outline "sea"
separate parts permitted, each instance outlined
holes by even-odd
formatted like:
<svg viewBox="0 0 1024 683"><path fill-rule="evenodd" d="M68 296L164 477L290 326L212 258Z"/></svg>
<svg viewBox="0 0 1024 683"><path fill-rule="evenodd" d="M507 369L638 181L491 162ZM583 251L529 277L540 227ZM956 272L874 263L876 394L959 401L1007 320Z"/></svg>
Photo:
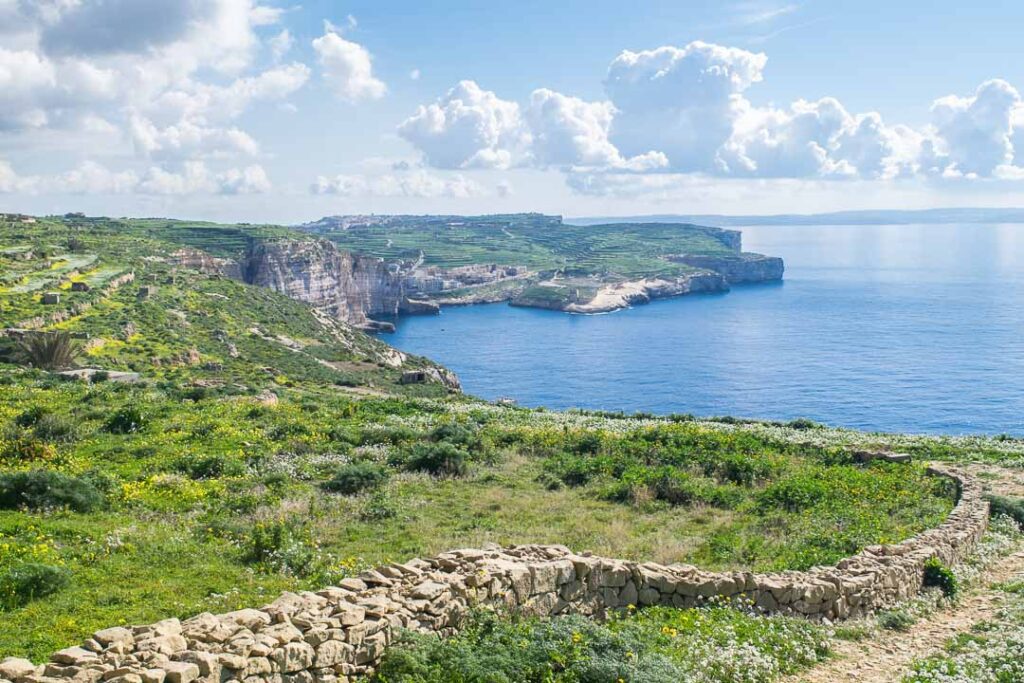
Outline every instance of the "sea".
<svg viewBox="0 0 1024 683"><path fill-rule="evenodd" d="M512 398L522 406L743 417L785 421L803 417L831 425L886 432L1024 435L1024 224L973 224L764 226L742 227L744 249L785 258L786 272L783 282L734 287L729 293L692 295L652 302L604 315L577 315L497 304L445 308L440 316L402 317L395 332L381 337L400 349L434 359L458 373L466 392L488 399Z"/></svg>

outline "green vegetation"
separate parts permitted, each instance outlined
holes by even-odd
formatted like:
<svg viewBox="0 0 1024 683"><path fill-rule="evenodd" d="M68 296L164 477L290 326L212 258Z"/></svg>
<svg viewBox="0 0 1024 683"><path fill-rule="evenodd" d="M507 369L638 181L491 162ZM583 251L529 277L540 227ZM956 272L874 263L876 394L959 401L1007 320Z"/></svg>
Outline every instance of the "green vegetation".
<svg viewBox="0 0 1024 683"><path fill-rule="evenodd" d="M1024 444L1012 439L964 440L872 435L833 430L803 420L787 424L578 412L552 413L491 405L449 392L439 384L400 384L402 371L432 366L425 358L398 362L388 346L279 294L178 266L173 255L183 244L230 256L256 239L290 233L284 228L198 224L159 220L125 221L79 218L0 224L0 422L0 654L45 657L103 627L264 604L283 590L318 589L371 566L483 543L555 543L627 559L697 563L710 568L789 569L833 562L867 545L897 541L938 523L951 508L955 491L917 465L854 464L852 449L893 447L930 458L1020 459ZM388 663L391 680L504 680L472 677L489 666L510 680L587 680L587 672L616 672L626 680L690 680L699 667L724 680L766 681L823 657L822 631L806 623L764 618L726 605L697 610L655 610L603 625L580 620L508 621L479 616L474 627L447 643L409 642ZM580 253L559 252L535 229L500 227L533 242L534 266L576 260L587 269L626 272L628 264L602 258L618 251L613 234L579 235ZM648 254L726 248L715 232L671 232L623 231L624 240L650 239ZM60 362L27 362L20 345L37 334L83 352ZM44 369L77 363L94 371L85 380ZM486 659L511 638L517 644L492 662ZM43 303L47 289L61 293L59 303ZM485 235L465 248L487 250Z"/></svg>
<svg viewBox="0 0 1024 683"><path fill-rule="evenodd" d="M936 587L940 589L945 597L952 599L958 595L959 591L959 582L954 572L937 558L931 558L925 563L924 572L924 585Z"/></svg>
<svg viewBox="0 0 1024 683"><path fill-rule="evenodd" d="M0 515L0 572L29 562L59 567L70 573L67 587L0 614L0 652L41 657L104 626L261 604L283 589L319 588L370 566L482 543L554 542L611 556L667 562L699 562L711 567L783 568L833 560L865 544L898 540L937 522L952 504L951 493L917 467L849 465L840 447L813 447L725 424L607 419L500 408L463 399L361 398L320 386L284 388L276 405L266 405L256 396L214 391L197 397L191 388L149 379L138 384L67 382L34 370L9 370L0 376L0 470L15 498ZM34 499L36 477L52 477L45 498ZM804 488L823 498L808 509L801 502Z"/></svg>
<svg viewBox="0 0 1024 683"><path fill-rule="evenodd" d="M422 253L425 265L447 268L477 264L519 265L538 271L564 271L571 275L617 275L629 278L690 272L691 268L664 260L664 255L685 254L727 255L736 253L730 240L734 234L719 229L685 224L628 224L577 226L562 224L560 217L535 214L514 214L476 217L450 216L375 216L343 226L330 218L308 225L307 229L333 241L346 250L392 259L417 260Z"/></svg>
<svg viewBox="0 0 1024 683"><path fill-rule="evenodd" d="M653 608L602 624L574 616L548 620L504 619L489 613L478 613L457 636L442 640L432 636L409 636L389 651L374 681L381 683L572 683L582 682L689 683L757 683L773 681L783 674L795 672L824 659L828 653L826 630L803 620L782 617L764 618L726 605L687 610Z"/></svg>
<svg viewBox="0 0 1024 683"><path fill-rule="evenodd" d="M174 253L182 247L223 241L229 251L254 239L289 234L285 228L197 225L167 221L78 219L43 219L33 224L0 223L0 302L0 328L34 328L40 330L7 339L0 335L0 360L22 365L26 346L33 366L49 369L75 364L110 371L144 372L146 376L177 385L192 385L197 395L210 392L240 393L298 385L334 387L341 390L441 396L446 391L439 384L398 385L403 370L429 366L425 359L409 358L403 367L393 367L389 347L340 323L317 316L310 308L277 293L175 266ZM40 289L26 290L15 283L45 278L60 296L58 304L45 304ZM90 267L83 266L85 255L58 256L72 240L77 249L89 250ZM72 289L79 282L92 282L88 289ZM126 280L113 288L115 274ZM234 242L227 238L226 231L239 236Z"/></svg>
<svg viewBox="0 0 1024 683"><path fill-rule="evenodd" d="M40 332L28 335L22 340L21 345L23 352L32 366L47 370L58 370L70 367L81 354L81 348L65 330L50 333Z"/></svg>

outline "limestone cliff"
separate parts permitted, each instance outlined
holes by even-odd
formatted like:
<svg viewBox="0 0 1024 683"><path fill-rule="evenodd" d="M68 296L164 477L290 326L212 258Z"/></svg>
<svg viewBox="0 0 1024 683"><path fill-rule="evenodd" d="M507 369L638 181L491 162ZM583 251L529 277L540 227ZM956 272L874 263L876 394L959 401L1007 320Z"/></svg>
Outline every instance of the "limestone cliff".
<svg viewBox="0 0 1024 683"><path fill-rule="evenodd" d="M682 255L670 256L668 260L698 268L713 271L722 275L729 284L734 284L782 280L784 273L784 263L781 258L752 253L743 253L733 256Z"/></svg>
<svg viewBox="0 0 1024 683"><path fill-rule="evenodd" d="M360 327L374 327L373 317L392 317L403 311L408 301L404 294L403 279L397 267L378 258L360 256L338 250L332 243L318 240L275 240L256 243L245 257L242 271L245 282L279 291L294 299L306 302L335 317ZM409 306L420 309L419 304Z"/></svg>

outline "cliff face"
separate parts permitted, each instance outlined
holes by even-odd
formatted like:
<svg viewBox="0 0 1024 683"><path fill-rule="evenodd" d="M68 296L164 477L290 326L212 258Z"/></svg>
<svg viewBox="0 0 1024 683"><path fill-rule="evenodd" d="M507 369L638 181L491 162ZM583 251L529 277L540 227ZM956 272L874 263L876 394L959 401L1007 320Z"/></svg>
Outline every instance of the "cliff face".
<svg viewBox="0 0 1024 683"><path fill-rule="evenodd" d="M478 264L449 268L423 265L422 259L393 261L341 251L332 241L309 239L272 239L254 243L240 262L213 257L199 250L184 249L173 255L181 266L220 274L274 290L311 305L334 318L364 329L390 329L392 323L376 321L404 314L436 314L441 306L500 301L517 305L581 313L607 312L656 299L693 293L727 291L732 284L781 280L785 268L781 258L741 252L741 232L714 229L714 237L733 252L722 255L675 254L663 258L698 270L684 274L613 281L596 276L564 277L558 273L542 275L521 266Z"/></svg>
<svg viewBox="0 0 1024 683"><path fill-rule="evenodd" d="M377 258L359 256L338 250L333 244L323 241L278 240L258 243L247 254L242 270L244 279L247 283L270 288L297 300L303 301L340 319L360 327L373 327L373 316L394 316L401 312L406 301L402 276L395 266Z"/></svg>
<svg viewBox="0 0 1024 683"><path fill-rule="evenodd" d="M668 260L698 268L714 271L722 275L729 284L760 282L782 280L784 273L784 263L781 258L752 253L744 253L733 256L713 256L685 255L671 256Z"/></svg>

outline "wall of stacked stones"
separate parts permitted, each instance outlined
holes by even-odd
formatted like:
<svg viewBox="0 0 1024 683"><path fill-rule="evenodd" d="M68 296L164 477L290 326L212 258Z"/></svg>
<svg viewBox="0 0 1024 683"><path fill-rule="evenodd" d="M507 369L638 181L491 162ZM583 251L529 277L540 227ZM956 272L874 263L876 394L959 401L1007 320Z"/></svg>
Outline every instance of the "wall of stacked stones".
<svg viewBox="0 0 1024 683"><path fill-rule="evenodd" d="M433 557L384 566L318 592L286 593L267 606L216 615L204 613L184 621L172 619L144 626L111 628L98 632L83 645L59 651L43 666L15 658L0 662L0 683L97 683L102 680L112 683L341 683L370 671L401 628L450 635L470 607L488 605L543 616L576 613L600 617L610 610L657 605L692 607L714 596L748 599L766 612L802 615L815 620L840 620L867 614L911 597L922 588L924 562L936 556L949 565L963 560L973 549L986 529L989 510L977 481L952 469L935 467L934 474L954 478L960 489L959 501L942 525L896 545L872 547L831 567L769 574L702 571L692 566L629 562L575 553L560 545L456 550Z"/></svg>

